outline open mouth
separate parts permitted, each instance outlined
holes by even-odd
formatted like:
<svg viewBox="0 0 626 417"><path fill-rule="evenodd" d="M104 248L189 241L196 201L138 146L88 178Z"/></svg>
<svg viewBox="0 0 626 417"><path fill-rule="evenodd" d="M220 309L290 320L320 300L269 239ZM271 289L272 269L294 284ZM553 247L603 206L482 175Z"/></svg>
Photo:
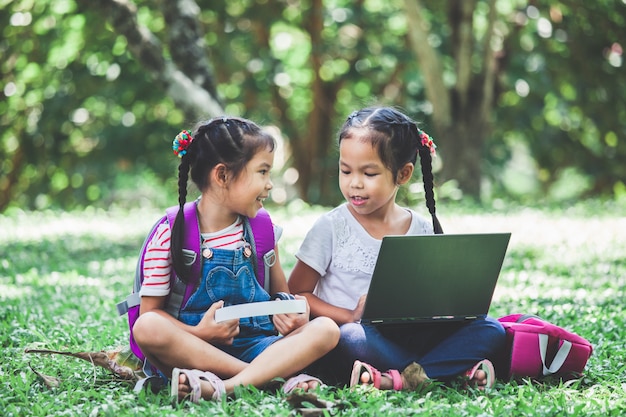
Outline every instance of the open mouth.
<svg viewBox="0 0 626 417"><path fill-rule="evenodd" d="M350 198L351 202L355 205L360 205L364 204L367 200L368 199L360 196L351 196Z"/></svg>

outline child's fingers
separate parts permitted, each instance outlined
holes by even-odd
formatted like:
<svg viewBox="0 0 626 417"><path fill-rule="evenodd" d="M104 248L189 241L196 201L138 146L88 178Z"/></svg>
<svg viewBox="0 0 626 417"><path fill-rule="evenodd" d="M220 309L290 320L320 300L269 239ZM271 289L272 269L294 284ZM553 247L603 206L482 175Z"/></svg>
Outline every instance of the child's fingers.
<svg viewBox="0 0 626 417"><path fill-rule="evenodd" d="M310 313L310 306L306 297L301 295L295 294L294 297L298 300L305 300L306 304L306 311L307 317ZM303 313L298 313L301 314Z"/></svg>
<svg viewBox="0 0 626 417"><path fill-rule="evenodd" d="M216 310L223 307L224 303L224 301L223 300L219 300L211 305L207 311L207 315L214 318Z"/></svg>
<svg viewBox="0 0 626 417"><path fill-rule="evenodd" d="M227 326L230 331L233 332L239 332L239 319L233 319L219 323L226 326Z"/></svg>
<svg viewBox="0 0 626 417"><path fill-rule="evenodd" d="M273 322L276 329L279 333L285 335L288 329L288 325L286 324L284 314L278 314L273 316Z"/></svg>

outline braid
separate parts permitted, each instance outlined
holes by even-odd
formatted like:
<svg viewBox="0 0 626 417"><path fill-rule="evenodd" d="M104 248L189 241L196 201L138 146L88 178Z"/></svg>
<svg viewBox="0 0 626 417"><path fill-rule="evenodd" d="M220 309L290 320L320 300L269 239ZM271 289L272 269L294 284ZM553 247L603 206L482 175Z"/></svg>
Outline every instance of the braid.
<svg viewBox="0 0 626 417"><path fill-rule="evenodd" d="M176 274L182 281L186 283L189 277L189 267L185 264L182 250L185 237L185 229L184 206L186 201L189 164L189 156L182 156L178 169L178 189L179 199L178 197L179 208L174 225L170 225L171 229L171 243L170 248L173 268Z"/></svg>
<svg viewBox="0 0 626 417"><path fill-rule="evenodd" d="M421 169L423 179L426 202L427 207L433 219L433 228L435 234L443 234L442 228L436 215L436 211L434 195L434 180L432 172L432 158L430 149L425 146L420 146L418 152L419 152Z"/></svg>
<svg viewBox="0 0 626 417"><path fill-rule="evenodd" d="M182 282L188 283L191 279L191 267L185 263L184 249L185 239L185 228L191 226L185 224L184 206L186 202L188 181L191 180L202 193L208 190L210 185L210 173L219 164L223 164L234 179L245 169L246 165L260 149L266 149L271 152L275 149L276 143L273 137L252 121L241 118L224 116L200 123L194 130L193 134L186 130L181 131L173 140L172 148L174 152L180 159L178 170L178 204L179 208L174 223L171 227L171 240L170 247L173 270Z"/></svg>

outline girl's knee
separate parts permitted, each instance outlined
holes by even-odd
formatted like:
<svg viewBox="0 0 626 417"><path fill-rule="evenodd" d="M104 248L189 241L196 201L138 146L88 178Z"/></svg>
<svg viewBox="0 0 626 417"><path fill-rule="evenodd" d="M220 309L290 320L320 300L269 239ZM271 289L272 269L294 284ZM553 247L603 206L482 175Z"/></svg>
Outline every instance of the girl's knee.
<svg viewBox="0 0 626 417"><path fill-rule="evenodd" d="M340 333L340 339L343 341L359 340L360 341L365 338L365 330L361 324L357 323L346 323L339 327Z"/></svg>
<svg viewBox="0 0 626 417"><path fill-rule="evenodd" d="M485 320L488 324L490 328L491 331L496 335L500 337L504 337L505 335L505 330L502 324L496 319L491 317L487 317Z"/></svg>
<svg viewBox="0 0 626 417"><path fill-rule="evenodd" d="M315 331L314 329L315 334L319 335L323 335L322 340L327 341L332 343L333 347L338 342L340 335L339 327L337 325L333 320L327 317L322 316L314 319L310 322L314 325Z"/></svg>
<svg viewBox="0 0 626 417"><path fill-rule="evenodd" d="M490 317L486 317L482 322L480 329L481 339L489 342L490 346L498 347L504 344L506 339L506 335L505 330L501 323L496 319Z"/></svg>
<svg viewBox="0 0 626 417"><path fill-rule="evenodd" d="M154 343L161 332L155 330L163 325L163 318L156 313L152 312L147 312L138 317L133 327L133 336L138 345L141 347Z"/></svg>

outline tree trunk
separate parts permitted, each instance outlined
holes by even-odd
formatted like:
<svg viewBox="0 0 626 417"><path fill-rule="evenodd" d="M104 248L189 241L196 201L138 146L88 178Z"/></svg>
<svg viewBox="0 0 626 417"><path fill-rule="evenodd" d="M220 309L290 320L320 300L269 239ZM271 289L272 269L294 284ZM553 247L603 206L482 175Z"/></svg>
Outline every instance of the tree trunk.
<svg viewBox="0 0 626 417"><path fill-rule="evenodd" d="M149 30L138 23L136 6L127 0L105 0L94 2L83 0L78 0L87 8L98 8L109 21L114 28L116 33L123 35L127 40L129 50L142 66L163 88L170 97L194 120L222 115L224 111L219 101L214 94L215 90L212 75L205 60L200 59L200 65L196 64L199 55L198 50L202 46L194 43L185 49L190 54L182 54L179 58L180 62L188 73L182 71L175 62L170 59L166 58L160 41ZM174 38L179 37L179 41L188 42L182 38L184 30L177 30L171 33ZM186 5L196 5L190 9L199 9L193 0L186 0ZM183 18L181 10L182 6L178 5L176 10L180 13L179 18ZM201 85L195 83L199 79L203 80Z"/></svg>
<svg viewBox="0 0 626 417"><path fill-rule="evenodd" d="M304 131L296 140L292 139L290 143L293 151L294 165L300 174L297 185L300 196L303 200L320 204L335 204L331 191L336 181L337 164L335 160L330 161L329 156L336 139L333 123L336 119L335 106L338 92L343 82L341 78L330 81L322 80L319 74L323 64L324 42L321 36L324 23L324 5L322 0L313 0L311 5L310 16L307 21L306 29L311 39L312 49L310 60L312 69L315 75L312 85L313 104ZM363 0L357 0L352 6L356 15L363 6ZM358 57L354 57L349 63L353 66Z"/></svg>
<svg viewBox="0 0 626 417"><path fill-rule="evenodd" d="M309 23L307 27L313 47L310 60L314 75L312 87L313 95L313 105L307 121L307 130L303 138L302 147L294 155L295 163L300 173L298 184L300 195L307 201L315 201L324 202L324 196L328 193L329 181L328 171L325 162L333 135L331 128L331 122L334 118L334 104L336 97L336 88L330 83L324 82L320 76L320 70L323 64L322 51L318 46L323 44L322 37L324 8L322 0L312 0Z"/></svg>
<svg viewBox="0 0 626 417"><path fill-rule="evenodd" d="M409 40L425 80L426 96L433 106L432 120L435 128L433 134L440 147L439 153L443 161L442 170L438 176L438 183L453 179L457 181L460 189L464 194L476 198L480 198L482 157L483 145L491 130L491 112L493 108L493 100L496 66L491 41L494 34L493 27L496 16L495 9L495 0L489 0L490 12L487 32L480 45L473 37L473 13L477 0L450 0L448 12L452 53L455 59L455 84L449 88L445 86L443 78L444 71L439 54L428 44L429 26L423 17L424 10L419 0L406 0L405 5L409 20L415 23L409 25ZM473 56L477 54L482 50L481 63L481 73L477 74L472 69Z"/></svg>

